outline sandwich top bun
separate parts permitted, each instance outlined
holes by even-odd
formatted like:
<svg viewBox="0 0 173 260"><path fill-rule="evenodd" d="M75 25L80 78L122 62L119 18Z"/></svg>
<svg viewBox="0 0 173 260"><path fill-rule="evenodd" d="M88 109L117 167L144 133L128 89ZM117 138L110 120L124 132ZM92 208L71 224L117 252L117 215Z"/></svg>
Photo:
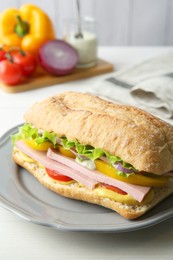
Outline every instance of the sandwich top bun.
<svg viewBox="0 0 173 260"><path fill-rule="evenodd" d="M173 169L173 126L146 112L140 109L130 106L115 104L91 95L75 92L67 92L45 99L45 100L35 104L25 113L24 117L27 123L31 123L36 127L50 132L54 132L59 136L65 136L69 139L76 139L82 144L86 145L86 144L103 149L113 155L119 156L124 161L133 165L137 170L149 172L159 175L168 172Z"/></svg>

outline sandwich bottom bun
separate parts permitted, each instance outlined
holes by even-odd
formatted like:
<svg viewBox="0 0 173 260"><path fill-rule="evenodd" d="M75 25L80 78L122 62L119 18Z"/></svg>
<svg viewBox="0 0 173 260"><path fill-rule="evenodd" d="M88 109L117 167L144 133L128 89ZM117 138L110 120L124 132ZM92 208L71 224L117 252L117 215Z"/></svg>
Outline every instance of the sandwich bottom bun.
<svg viewBox="0 0 173 260"><path fill-rule="evenodd" d="M132 206L111 200L112 199L102 197L95 193L94 190L91 190L86 187L82 186L76 182L72 183L68 185L61 184L61 183L49 177L46 172L44 168L40 167L37 163L24 161L21 157L19 152L14 150L13 153L13 158L16 163L24 168L32 174L42 185L62 196L78 200L81 200L90 203L100 205L106 208L111 209L115 211L125 218L130 219L136 219L144 214L150 209L167 197L173 193L173 182L170 181L168 185L163 187L155 188L153 193L155 194L153 198L149 203L142 205L134 205Z"/></svg>

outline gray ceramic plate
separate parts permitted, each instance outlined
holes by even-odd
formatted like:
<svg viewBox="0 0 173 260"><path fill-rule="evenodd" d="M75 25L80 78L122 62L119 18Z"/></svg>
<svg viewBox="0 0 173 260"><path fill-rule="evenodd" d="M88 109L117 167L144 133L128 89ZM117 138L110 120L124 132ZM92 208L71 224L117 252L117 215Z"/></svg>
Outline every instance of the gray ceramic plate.
<svg viewBox="0 0 173 260"><path fill-rule="evenodd" d="M10 139L10 135L17 131L18 125L8 131L0 140L0 156L1 160L0 165L0 205L5 208L21 217L22 218L37 224L45 225L59 230L74 231L84 231L107 232L127 232L148 227L159 223L169 218L173 217L173 196L171 196L148 213L137 220L130 221L123 218L114 212L98 206L65 198L58 195L45 188L30 174L25 170L15 164L12 160L11 154L12 152L12 147Z"/></svg>

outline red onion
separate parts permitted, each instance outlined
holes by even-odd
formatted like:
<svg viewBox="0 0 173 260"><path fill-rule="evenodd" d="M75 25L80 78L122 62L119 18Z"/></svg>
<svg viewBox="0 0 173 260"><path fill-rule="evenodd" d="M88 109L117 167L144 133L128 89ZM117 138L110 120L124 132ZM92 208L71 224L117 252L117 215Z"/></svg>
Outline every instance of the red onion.
<svg viewBox="0 0 173 260"><path fill-rule="evenodd" d="M55 39L56 40L51 40L47 42L40 48L39 53L39 58L41 66L48 72L53 75L66 75L72 72L73 70L76 66L78 62L79 57L77 52L72 46L65 42L64 41Z"/></svg>
<svg viewBox="0 0 173 260"><path fill-rule="evenodd" d="M134 173L135 172L134 169L130 169L123 167L124 166L120 163L116 164L112 164L117 170L122 172L130 174L130 173Z"/></svg>

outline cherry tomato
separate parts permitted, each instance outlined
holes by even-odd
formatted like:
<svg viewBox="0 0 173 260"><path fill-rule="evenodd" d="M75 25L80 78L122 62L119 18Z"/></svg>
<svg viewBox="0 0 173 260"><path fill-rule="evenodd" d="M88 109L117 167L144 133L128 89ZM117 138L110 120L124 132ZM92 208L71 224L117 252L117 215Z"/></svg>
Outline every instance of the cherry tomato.
<svg viewBox="0 0 173 260"><path fill-rule="evenodd" d="M16 85L20 83L23 76L21 66L12 62L13 61L8 60L4 60L0 62L0 80L6 84L9 85Z"/></svg>
<svg viewBox="0 0 173 260"><path fill-rule="evenodd" d="M49 176L50 177L56 180L64 182L68 182L73 180L73 179L67 176L62 175L59 173L53 170L51 170L47 168L46 167L46 171Z"/></svg>
<svg viewBox="0 0 173 260"><path fill-rule="evenodd" d="M5 51L2 49L0 49L0 61L7 59L6 58L6 51Z"/></svg>
<svg viewBox="0 0 173 260"><path fill-rule="evenodd" d="M102 187L113 191L123 195L124 195L128 194L124 191L118 188L111 185L106 184L102 184Z"/></svg>
<svg viewBox="0 0 173 260"><path fill-rule="evenodd" d="M14 63L19 64L22 68L23 76L27 76L26 77L30 76L35 72L37 65L36 59L34 55L29 53L24 52L19 50L20 51L16 51L12 53L12 56Z"/></svg>

